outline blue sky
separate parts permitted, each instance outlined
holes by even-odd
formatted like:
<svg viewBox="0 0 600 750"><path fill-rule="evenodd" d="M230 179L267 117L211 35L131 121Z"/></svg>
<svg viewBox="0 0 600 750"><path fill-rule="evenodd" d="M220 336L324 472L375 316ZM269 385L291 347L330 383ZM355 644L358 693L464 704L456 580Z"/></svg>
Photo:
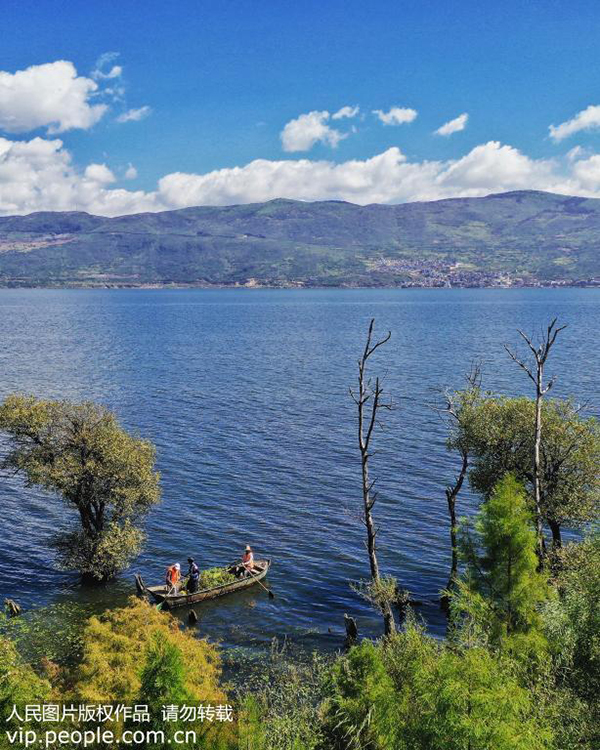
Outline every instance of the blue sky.
<svg viewBox="0 0 600 750"><path fill-rule="evenodd" d="M112 214L207 203L247 202L279 196L305 199L342 198L360 203L431 199L530 187L600 197L600 58L600 8L597 2L512 2L428 1L226 2L61 2L21 0L3 7L0 91L0 213L80 209ZM333 118L345 107L354 116ZM434 132L453 120L445 135ZM52 67L60 60L72 67ZM47 93L61 89L58 99Z"/></svg>

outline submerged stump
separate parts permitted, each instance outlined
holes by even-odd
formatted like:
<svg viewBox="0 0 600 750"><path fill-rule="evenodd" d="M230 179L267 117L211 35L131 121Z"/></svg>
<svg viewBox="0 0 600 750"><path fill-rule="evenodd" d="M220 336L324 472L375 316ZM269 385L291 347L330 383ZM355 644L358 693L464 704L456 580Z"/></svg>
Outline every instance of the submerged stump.
<svg viewBox="0 0 600 750"><path fill-rule="evenodd" d="M344 613L344 620L346 632L345 645L345 649L348 650L358 641L358 629L356 619Z"/></svg>

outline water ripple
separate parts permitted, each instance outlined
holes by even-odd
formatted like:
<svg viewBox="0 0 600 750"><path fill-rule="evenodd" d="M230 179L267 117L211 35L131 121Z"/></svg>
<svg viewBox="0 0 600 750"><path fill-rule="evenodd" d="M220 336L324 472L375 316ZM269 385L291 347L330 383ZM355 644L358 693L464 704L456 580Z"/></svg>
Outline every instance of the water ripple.
<svg viewBox="0 0 600 750"><path fill-rule="evenodd" d="M395 574L424 604L421 611L436 633L444 626L435 599L446 580L449 554L444 488L457 471L456 458L445 451L445 429L433 408L443 387L460 387L473 358L484 358L485 387L511 394L528 393L528 383L507 359L501 343L516 342L516 327L534 330L556 315L570 326L553 354L552 369L559 377L555 395L589 399L597 414L596 385L600 353L587 345L599 336L600 292L591 290L340 290L288 291L134 290L0 290L0 397L16 389L45 397L99 400L117 411L124 425L156 442L165 500L146 519L147 545L134 565L148 580L161 577L167 564L192 554L205 566L221 563L236 555L247 541L276 561L269 581L278 596L271 602L259 588L201 607L201 631L229 643L252 645L289 633L308 643L339 647L345 611L358 616L362 633L380 633L380 621L347 585L369 574L361 526L357 516L360 493L353 407L346 389L356 381L356 361L370 317L375 316L379 330L392 329L393 337L375 364L398 407L386 417L387 430L377 435L378 452L371 464L381 492L376 508L382 568ZM124 602L130 587L130 570L111 588L94 592L79 589L72 576L56 571L48 545L49 536L71 517L64 505L13 478L2 482L2 547L0 551L1 590L29 606L63 598L94 599L101 607ZM460 512L473 512L474 499L465 495Z"/></svg>

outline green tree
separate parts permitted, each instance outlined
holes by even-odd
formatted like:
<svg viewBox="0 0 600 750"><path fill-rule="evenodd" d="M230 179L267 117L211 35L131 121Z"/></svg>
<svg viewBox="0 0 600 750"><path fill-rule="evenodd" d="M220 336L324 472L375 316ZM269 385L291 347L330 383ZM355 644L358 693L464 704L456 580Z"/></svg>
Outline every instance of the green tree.
<svg viewBox="0 0 600 750"><path fill-rule="evenodd" d="M445 492L449 517L451 552L451 567L446 590L442 595L441 603L443 608L447 610L449 606L450 595L456 586L459 576L458 518L457 511L457 500L467 476L470 462L470 452L471 448L467 431L479 404L482 398L481 383L481 367L475 362L466 378L468 385L466 389L458 391L448 391L444 393L445 406L440 411L448 425L449 435L446 446L451 450L457 452L460 458L460 466L453 482L445 487Z"/></svg>
<svg viewBox="0 0 600 750"><path fill-rule="evenodd" d="M324 747L334 750L396 750L402 727L399 718L396 695L391 677L387 673L383 661L381 648L368 641L363 641L360 645L352 648L347 656L340 658L334 666L330 677L329 696L324 707Z"/></svg>
<svg viewBox="0 0 600 750"><path fill-rule="evenodd" d="M129 606L109 611L99 617L91 617L83 633L83 658L74 675L74 692L76 700L83 703L97 704L113 702L131 705L142 703L152 704L154 728L166 731L171 728L161 722L163 697L167 705L172 698L173 705L218 705L227 703L226 694L220 686L221 664L217 648L189 631L181 630L178 621L142 600L132 598ZM212 722L198 720L176 725L175 729L196 730L198 738L198 747L217 748L224 747L233 738L234 730L229 722Z"/></svg>
<svg viewBox="0 0 600 750"><path fill-rule="evenodd" d="M430 740L411 747L434 748L441 750L492 750L533 750L551 747L552 733L546 722L538 714L532 695L519 681L512 672L510 664L497 655L484 648L477 647L455 652L445 647L419 698L426 708L421 714L422 721L412 726L412 735L415 739L422 735Z"/></svg>
<svg viewBox="0 0 600 750"><path fill-rule="evenodd" d="M410 619L404 631L376 645L365 641L339 660L332 672L329 697L323 709L326 740L322 746L328 750L502 750L544 750L552 746L552 732L544 718L539 714L531 693L519 683L510 662L482 647L452 648L425 635L421 628Z"/></svg>
<svg viewBox="0 0 600 750"><path fill-rule="evenodd" d="M11 394L0 406L0 426L12 439L11 449L3 462L4 467L21 472L29 485L35 485L61 495L69 507L76 511L78 520L72 529L57 535L54 542L62 568L79 570L86 579L107 580L127 565L140 549L144 534L137 525L151 506L160 500L159 475L154 469L155 451L151 443L129 435L122 429L114 415L104 408L89 402L78 404L62 401L47 401Z"/></svg>
<svg viewBox="0 0 600 750"><path fill-rule="evenodd" d="M166 637L165 633L160 631L154 634L147 651L145 663L141 673L138 703L148 706L151 721L147 724L147 729L163 731L167 744L171 744L175 731L191 727L191 725L184 727L181 722L175 721L166 722L162 720L162 707L169 705L180 706L191 703L191 697L185 686L185 675L186 671L181 650ZM149 743L148 747L163 747L162 742L157 745Z"/></svg>
<svg viewBox="0 0 600 750"><path fill-rule="evenodd" d="M132 598L129 606L109 611L99 617L90 618L83 632L83 657L77 669L75 690L79 699L92 703L107 701L133 701L139 695L141 688L140 654L144 654L152 645L157 634L182 652L185 667L185 690L196 699L219 703L225 701L225 693L219 688L220 661L216 647L186 631L180 630L173 617L158 611L143 600Z"/></svg>
<svg viewBox="0 0 600 750"><path fill-rule="evenodd" d="M548 602L543 611L544 628L553 656L558 687L566 689L571 696L569 703L581 702L578 714L569 718L577 725L580 747L600 748L600 531L596 530L581 542L566 545L561 552L559 562L559 571L556 582L559 592L559 597Z"/></svg>
<svg viewBox="0 0 600 750"><path fill-rule="evenodd" d="M535 386L535 416L532 460L533 466L533 491L532 495L536 530L536 537L539 561L543 565L545 554L545 541L543 531L542 494L541 444L543 428L542 407L544 398L553 387L554 378L545 379L545 369L549 356L558 336L567 326L557 326L557 318L554 318L549 324L542 338L536 343L526 334L518 328L518 333L526 343L533 360L533 364L529 363L505 344L504 347L511 358L527 375Z"/></svg>
<svg viewBox="0 0 600 750"><path fill-rule="evenodd" d="M39 704L50 697L50 684L45 680L39 677L30 666L23 662L10 639L0 636L0 725L3 731L0 740L0 748L9 747L5 731L15 731L24 725L16 716L12 716L13 706L17 707L18 712L23 716L25 704ZM27 728L35 728L31 726Z"/></svg>
<svg viewBox="0 0 600 750"><path fill-rule="evenodd" d="M543 519L551 531L554 547L559 548L562 542L561 529L563 525L581 525L597 517L600 507L600 475L597 470L600 459L600 427L595 419L583 417L571 401L548 400L543 402L542 411L543 429L540 451L541 470L540 485L540 506ZM531 457L534 448L536 409L535 401L525 398L488 397L477 401L464 414L450 438L449 447L468 451L470 462L469 480L473 489L488 497L497 483L508 472L513 473L532 497L534 480Z"/></svg>
<svg viewBox="0 0 600 750"><path fill-rule="evenodd" d="M488 605L491 618L490 629L493 640L497 642L503 637L517 633L527 633L539 623L539 605L550 595L546 579L538 570L538 560L536 552L536 536L524 489L514 476L507 474L498 484L483 504L473 527L469 522L465 521L461 533L461 547L466 566L464 582L467 589L483 598Z"/></svg>

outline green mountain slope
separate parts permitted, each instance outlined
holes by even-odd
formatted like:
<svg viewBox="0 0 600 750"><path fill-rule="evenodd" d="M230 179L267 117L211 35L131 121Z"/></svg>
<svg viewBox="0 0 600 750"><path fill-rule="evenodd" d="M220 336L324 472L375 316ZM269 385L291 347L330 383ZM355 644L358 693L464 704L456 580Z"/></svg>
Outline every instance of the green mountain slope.
<svg viewBox="0 0 600 750"><path fill-rule="evenodd" d="M532 191L520 191L484 197L392 205L361 206L337 201L310 203L286 200L226 207L200 207L111 218L99 217L77 212L42 212L25 216L0 218L0 285L36 286L185 284L200 285L271 285L280 286L353 285L482 286L509 283L576 283L600 277L600 201Z"/></svg>

